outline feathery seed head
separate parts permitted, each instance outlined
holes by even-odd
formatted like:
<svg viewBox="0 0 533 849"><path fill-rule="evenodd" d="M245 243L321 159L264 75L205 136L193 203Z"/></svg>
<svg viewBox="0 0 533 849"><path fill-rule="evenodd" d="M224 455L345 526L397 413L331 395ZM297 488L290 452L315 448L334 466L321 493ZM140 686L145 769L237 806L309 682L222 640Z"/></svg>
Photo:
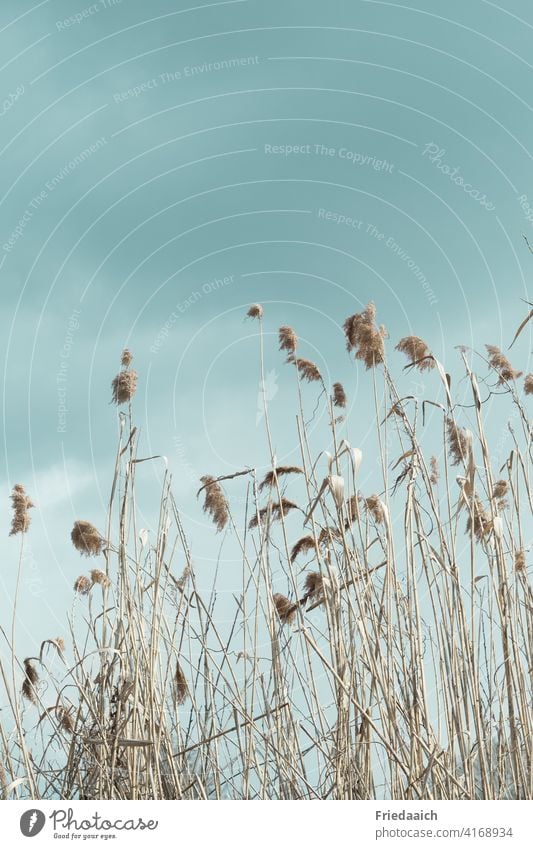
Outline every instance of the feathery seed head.
<svg viewBox="0 0 533 849"><path fill-rule="evenodd" d="M493 499L500 499L505 498L509 490L509 483L505 480L499 480L495 482L493 487L492 496Z"/></svg>
<svg viewBox="0 0 533 849"><path fill-rule="evenodd" d="M102 570L95 569L90 572L91 579L93 584L98 584L105 588L109 587L111 582L107 576Z"/></svg>
<svg viewBox="0 0 533 849"><path fill-rule="evenodd" d="M345 408L347 403L347 399L345 391L343 385L339 382L333 383L333 403L335 407Z"/></svg>
<svg viewBox="0 0 533 849"><path fill-rule="evenodd" d="M304 553L311 550L315 550L315 541L312 536L308 535L299 539L294 545L291 551L290 558L291 563L293 563L300 553Z"/></svg>
<svg viewBox="0 0 533 849"><path fill-rule="evenodd" d="M230 517L228 502L218 481L213 477L209 475L205 475L201 479L205 492L203 511L209 514L216 526L218 531L222 531L228 522Z"/></svg>
<svg viewBox="0 0 533 849"><path fill-rule="evenodd" d="M279 349L288 351L290 354L294 354L298 343L298 338L294 330L289 326L283 326L279 328Z"/></svg>
<svg viewBox="0 0 533 849"><path fill-rule="evenodd" d="M87 595L90 591L92 586L92 582L88 577L84 575L79 575L74 584L74 591L81 595Z"/></svg>
<svg viewBox="0 0 533 849"><path fill-rule="evenodd" d="M179 662L177 660L176 665L175 681L176 687L176 703L180 705L184 703L189 695L189 690L187 680Z"/></svg>
<svg viewBox="0 0 533 849"><path fill-rule="evenodd" d="M376 309L374 303L369 303L363 311L347 318L344 323L344 331L346 336L348 352L355 350L355 358L364 361L367 370L384 361L384 340L387 335L386 329L382 326L378 328L375 323Z"/></svg>
<svg viewBox="0 0 533 849"><path fill-rule="evenodd" d="M133 359L133 354L129 349L125 348L122 353L121 358L121 365L127 368L131 363Z"/></svg>
<svg viewBox="0 0 533 849"><path fill-rule="evenodd" d="M435 362L427 345L420 337L414 336L409 336L401 339L395 348L408 357L410 365L415 365L421 371L433 369L435 366Z"/></svg>
<svg viewBox="0 0 533 849"><path fill-rule="evenodd" d="M459 465L467 462L469 452L471 448L471 442L468 431L457 426L452 418L447 418L446 423L450 454L452 465Z"/></svg>
<svg viewBox="0 0 533 849"><path fill-rule="evenodd" d="M290 474L302 474L303 470L299 467L295 466L279 466L274 470L269 471L257 489L261 492L267 487L271 487L274 486L276 478Z"/></svg>
<svg viewBox="0 0 533 849"><path fill-rule="evenodd" d="M112 402L117 405L120 405L130 401L136 391L138 375L136 371L130 369L119 372L112 381Z"/></svg>
<svg viewBox="0 0 533 849"><path fill-rule="evenodd" d="M30 525L31 519L28 511L35 506L31 500L27 495L24 488L21 484L16 484L10 497L12 502L13 514L10 532L10 536L27 532Z"/></svg>
<svg viewBox="0 0 533 849"><path fill-rule="evenodd" d="M523 374L522 372L514 369L507 358L506 358L498 347L493 345L485 345L486 349L489 355L489 364L498 374L498 385L501 385L511 380L515 380Z"/></svg>
<svg viewBox="0 0 533 849"><path fill-rule="evenodd" d="M252 304L249 309L246 316L254 319L258 319L262 318L263 314L263 307L259 304Z"/></svg>
<svg viewBox="0 0 533 849"><path fill-rule="evenodd" d="M283 624L290 624L294 619L298 605L293 604L289 599L280 593L273 594L273 599L277 614Z"/></svg>
<svg viewBox="0 0 533 849"><path fill-rule="evenodd" d="M96 556L100 554L104 546L104 542L96 528L90 522L83 520L77 520L74 524L71 534L71 539L74 546L83 556Z"/></svg>
<svg viewBox="0 0 533 849"><path fill-rule="evenodd" d="M37 696L35 687L39 680L39 676L35 667L30 659L28 657L23 661L25 676L22 687L22 691L23 697L34 704L37 704Z"/></svg>

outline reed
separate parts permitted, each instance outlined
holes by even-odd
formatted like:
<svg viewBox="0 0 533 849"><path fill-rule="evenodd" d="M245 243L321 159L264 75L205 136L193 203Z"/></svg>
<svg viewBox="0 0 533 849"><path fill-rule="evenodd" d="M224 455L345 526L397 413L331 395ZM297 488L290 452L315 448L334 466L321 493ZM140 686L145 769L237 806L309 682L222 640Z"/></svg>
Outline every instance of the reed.
<svg viewBox="0 0 533 849"><path fill-rule="evenodd" d="M299 338L289 325L279 329L279 347L296 367L298 465L278 466L273 450L272 427L265 402L265 430L272 465L266 475L248 467L223 476L203 475L198 493L216 539L239 554L240 566L232 576L234 595L219 591L224 569L216 570L211 587L200 589L187 535L167 470L162 479L157 521L151 529L139 529L136 472L139 463L158 460L141 456L132 400L137 384L129 350L122 353L121 371L113 383L113 401L129 405L121 415L105 532L85 520L75 521L71 541L81 555L102 558L101 566L77 577L63 638L40 636L35 658L17 659L14 635L3 635L11 650L12 669L0 668L8 699L0 724L0 782L3 798L120 799L529 799L533 798L531 682L533 663L533 611L528 542L531 537L531 431L524 403L533 390L529 373L521 392L517 372L495 346L487 346L489 374L476 376L461 353L470 398L462 406L453 400L447 375L420 337L405 337L396 346L411 366L427 372L426 398L403 397L387 358L386 329L377 325L373 303L344 322L347 346L356 367L367 366L375 407L365 411L365 428L373 426L378 450L366 458L345 439L335 406L349 414L344 386L336 382L328 395L315 364L295 356ZM499 386L491 401L512 421L507 456L494 465L485 422L488 409L478 387ZM33 506L20 485L13 491L13 533L30 534L28 510ZM246 316L257 321L260 378L264 373L263 307L254 303ZM314 454L308 424L321 420L325 452ZM360 491L360 466L372 470L373 487ZM435 412L429 441L425 412L429 402ZM28 756L28 739L40 740Z"/></svg>

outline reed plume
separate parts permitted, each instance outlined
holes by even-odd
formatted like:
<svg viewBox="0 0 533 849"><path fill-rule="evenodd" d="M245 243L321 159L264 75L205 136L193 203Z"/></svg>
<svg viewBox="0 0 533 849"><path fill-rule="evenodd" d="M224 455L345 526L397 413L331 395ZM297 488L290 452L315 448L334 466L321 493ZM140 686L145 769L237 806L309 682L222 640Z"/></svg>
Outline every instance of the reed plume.
<svg viewBox="0 0 533 849"><path fill-rule="evenodd" d="M74 591L81 595L88 595L93 585L91 581L88 577L84 575L79 575L74 584Z"/></svg>
<svg viewBox="0 0 533 849"><path fill-rule="evenodd" d="M343 385L339 382L333 383L333 402L334 406L341 408L345 408L347 403L347 397Z"/></svg>
<svg viewBox="0 0 533 849"><path fill-rule="evenodd" d="M459 465L467 462L470 446L470 439L467 431L457 426L451 417L446 420L450 456L453 466Z"/></svg>
<svg viewBox="0 0 533 849"><path fill-rule="evenodd" d="M320 573L315 571L307 573L304 585L305 595L306 593L306 599L313 601L323 596L324 592L324 584L323 579Z"/></svg>
<svg viewBox="0 0 533 849"><path fill-rule="evenodd" d="M478 496L475 496L472 509L467 521L467 533L473 532L478 542L481 542L483 539L492 528L492 524L489 516L487 513L481 500Z"/></svg>
<svg viewBox="0 0 533 849"><path fill-rule="evenodd" d="M121 365L126 368L130 365L133 359L133 355L131 351L127 348L125 348L122 353L121 358Z"/></svg>
<svg viewBox="0 0 533 849"><path fill-rule="evenodd" d="M355 350L355 358L364 361L367 370L383 362L385 353L384 348L384 343L387 333L383 326L379 327L375 324L376 310L375 306L371 301L363 311L347 318L344 323L344 331L346 336L348 352Z"/></svg>
<svg viewBox="0 0 533 849"><path fill-rule="evenodd" d="M374 494L364 500L366 511L370 513L376 523L380 524L385 522L386 516L383 504L378 495Z"/></svg>
<svg viewBox="0 0 533 849"><path fill-rule="evenodd" d="M312 536L308 535L299 539L292 547L290 555L290 560L292 564L299 555L315 549L315 541Z"/></svg>
<svg viewBox="0 0 533 849"><path fill-rule="evenodd" d="M524 390L525 394L530 395L528 394L533 394L533 374L531 373L530 373L525 377L524 382Z"/></svg>
<svg viewBox="0 0 533 849"><path fill-rule="evenodd" d="M247 313L247 317L254 319L258 319L262 318L263 314L263 307L259 304L252 304L249 309Z"/></svg>
<svg viewBox="0 0 533 849"><path fill-rule="evenodd" d="M498 374L498 385L502 385L511 380L515 380L523 374L523 372L515 370L507 358L506 358L498 347L493 345L485 345L486 349L489 355L489 364Z"/></svg>
<svg viewBox="0 0 533 849"><path fill-rule="evenodd" d="M130 369L119 372L112 381L112 402L117 405L120 405L130 401L136 391L138 375L136 371Z"/></svg>
<svg viewBox="0 0 533 849"><path fill-rule="evenodd" d="M432 485L437 485L439 478L439 472L437 459L433 454L430 459L430 481Z"/></svg>
<svg viewBox="0 0 533 849"><path fill-rule="evenodd" d="M263 523L263 521L270 511L270 513L272 520L278 520L285 516L291 509L297 509L298 505L286 498L282 498L280 503L274 502L259 510L259 519L257 514L250 519L248 526L251 529L258 527L259 522Z"/></svg>
<svg viewBox="0 0 533 849"><path fill-rule="evenodd" d="M276 478L290 474L302 474L303 470L299 467L295 466L279 466L274 470L268 472L258 488L259 493L267 487L271 487L274 485Z"/></svg>
<svg viewBox="0 0 533 849"><path fill-rule="evenodd" d="M291 624L294 619L298 605L297 605L292 602L285 596L279 593L273 594L273 600L278 617L283 624Z"/></svg>
<svg viewBox="0 0 533 849"><path fill-rule="evenodd" d="M407 356L410 366L416 366L421 372L435 368L435 362L430 350L427 345L420 337L414 336L409 336L401 339L396 346L396 349Z"/></svg>
<svg viewBox="0 0 533 849"><path fill-rule="evenodd" d="M98 584L105 588L109 587L111 582L107 576L103 571L97 569L93 569L90 573L91 580L93 585Z"/></svg>
<svg viewBox="0 0 533 849"><path fill-rule="evenodd" d="M526 570L526 561L525 554L524 550L520 550L515 553L514 562L515 570L520 572Z"/></svg>
<svg viewBox="0 0 533 849"><path fill-rule="evenodd" d="M279 328L279 349L288 351L290 354L294 354L298 343L298 338L294 330L289 326L283 326Z"/></svg>
<svg viewBox="0 0 533 849"><path fill-rule="evenodd" d="M20 533L25 534L28 530L31 522L31 518L28 511L35 506L31 500L26 494L24 486L20 484L16 484L10 497L12 502L13 514L10 532L10 537Z"/></svg>
<svg viewBox="0 0 533 849"><path fill-rule="evenodd" d="M492 496L493 499L500 499L505 498L509 490L509 483L505 480L499 480L495 482L493 487Z"/></svg>
<svg viewBox="0 0 533 849"><path fill-rule="evenodd" d="M309 381L307 382L321 381L322 379L321 374L316 364L309 360L301 358L289 357L287 362L294 362L302 379Z"/></svg>
<svg viewBox="0 0 533 849"><path fill-rule="evenodd" d="M71 533L71 539L74 546L83 556L96 556L100 554L104 546L104 541L95 527L90 522L83 520L76 520Z"/></svg>
<svg viewBox="0 0 533 849"><path fill-rule="evenodd" d="M183 704L189 696L189 690L187 680L178 660L176 664L175 680L176 690L176 704L179 705Z"/></svg>
<svg viewBox="0 0 533 849"><path fill-rule="evenodd" d="M23 662L24 666L25 676L22 687L22 696L32 703L37 704L36 685L39 680L39 676L35 667L30 659L26 658Z"/></svg>
<svg viewBox="0 0 533 849"><path fill-rule="evenodd" d="M205 496L203 508L204 512L210 515L218 531L222 531L228 522L230 517L228 502L218 481L213 477L209 475L205 475L200 479L205 489Z"/></svg>

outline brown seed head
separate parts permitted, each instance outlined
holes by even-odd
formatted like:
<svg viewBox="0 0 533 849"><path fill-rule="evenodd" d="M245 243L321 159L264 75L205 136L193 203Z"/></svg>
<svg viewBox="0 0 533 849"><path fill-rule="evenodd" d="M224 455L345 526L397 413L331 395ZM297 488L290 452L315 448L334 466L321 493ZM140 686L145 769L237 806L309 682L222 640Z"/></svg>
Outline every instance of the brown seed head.
<svg viewBox="0 0 533 849"><path fill-rule="evenodd" d="M189 690L187 680L179 662L177 660L176 665L175 681L176 687L176 701L178 705L183 704L189 695Z"/></svg>
<svg viewBox="0 0 533 849"><path fill-rule="evenodd" d="M30 659L28 657L23 661L24 665L25 676L22 687L22 694L27 700L35 704L37 700L36 690L35 687L39 680L39 676L35 667Z"/></svg>
<svg viewBox="0 0 533 849"><path fill-rule="evenodd" d="M342 408L346 408L347 399L345 391L343 385L339 382L333 383L333 402L334 406Z"/></svg>
<svg viewBox="0 0 533 849"><path fill-rule="evenodd" d="M70 734L72 734L74 730L74 723L72 717L70 713L67 709L62 706L58 706L55 711L57 719L62 730Z"/></svg>
<svg viewBox="0 0 533 849"><path fill-rule="evenodd" d="M439 472L437 458L433 455L430 459L430 469L431 467L430 480L431 484L436 485L439 479Z"/></svg>
<svg viewBox="0 0 533 849"><path fill-rule="evenodd" d="M216 479L209 475L205 475L200 479L205 489L205 497L203 511L211 516L216 526L218 531L223 530L229 520L230 515L228 502L220 485Z"/></svg>
<svg viewBox="0 0 533 849"><path fill-rule="evenodd" d="M511 380L515 380L522 375L522 371L516 371L512 366L508 360L497 346L489 345L485 345L486 349L489 355L489 364L498 374L498 385L501 385Z"/></svg>
<svg viewBox="0 0 533 849"><path fill-rule="evenodd" d="M132 370L126 370L119 372L112 382L112 402L117 405L129 402L136 392L138 375L136 371Z"/></svg>
<svg viewBox="0 0 533 849"><path fill-rule="evenodd" d="M280 466L276 467L275 474L273 470L267 473L257 490L261 491L267 487L271 487L275 484L275 479L288 474L302 474L303 470L299 467L293 466Z"/></svg>
<svg viewBox="0 0 533 849"><path fill-rule="evenodd" d="M371 514L376 523L383 523L385 520L385 515L381 501L378 495L374 494L366 498L364 502L367 512Z"/></svg>
<svg viewBox="0 0 533 849"><path fill-rule="evenodd" d="M471 533L473 531L478 542L481 542L486 535L490 532L492 525L490 518L484 507L482 501L475 495L472 513L469 515L467 523L467 533Z"/></svg>
<svg viewBox="0 0 533 849"><path fill-rule="evenodd" d="M74 524L71 534L71 539L74 546L83 556L96 556L100 554L104 546L104 542L96 528L90 522L82 520L78 520Z"/></svg>
<svg viewBox="0 0 533 849"><path fill-rule="evenodd" d="M291 551L290 558L292 564L298 556L302 553L315 549L315 541L313 537L309 535L301 538L295 543Z"/></svg>
<svg viewBox="0 0 533 849"><path fill-rule="evenodd" d="M312 599L323 595L324 589L322 576L317 572L310 572L307 573L304 586L306 595L310 599Z"/></svg>
<svg viewBox="0 0 533 849"><path fill-rule="evenodd" d="M127 348L123 350L121 357L121 365L124 367L128 367L131 363L133 359L133 355L131 351Z"/></svg>
<svg viewBox="0 0 533 849"><path fill-rule="evenodd" d="M524 382L524 390L525 394L533 394L533 374L530 373L525 377Z"/></svg>
<svg viewBox="0 0 533 849"><path fill-rule="evenodd" d="M280 593L276 593L273 597L274 604L278 615L283 624L290 624L294 619L298 605L293 604L289 599Z"/></svg>
<svg viewBox="0 0 533 849"><path fill-rule="evenodd" d="M29 528L31 520L28 511L35 506L26 493L24 487L20 484L16 484L13 488L12 494L10 496L14 513L12 519L10 536L27 532Z"/></svg>
<svg viewBox="0 0 533 849"><path fill-rule="evenodd" d="M303 379L309 382L317 381L321 381L321 375L317 366L309 360L301 358L289 358L289 361L295 363L299 373Z"/></svg>
<svg viewBox="0 0 533 849"><path fill-rule="evenodd" d="M409 336L401 339L395 349L407 355L411 365L415 365L421 371L433 369L435 366L435 362L427 345L420 337L414 336Z"/></svg>
<svg viewBox="0 0 533 849"><path fill-rule="evenodd" d="M452 461L452 465L459 465L467 461L469 449L469 442L465 430L458 427L452 419L448 418L446 422L449 445L450 456Z"/></svg>
<svg viewBox="0 0 533 849"><path fill-rule="evenodd" d="M345 524L345 528L348 529L349 525L356 521L359 515L359 501L357 495L352 495L347 499L346 504L346 510L348 518Z"/></svg>
<svg viewBox="0 0 533 849"><path fill-rule="evenodd" d="M505 480L499 480L495 482L492 493L492 498L496 499L500 499L505 498L509 490L509 483Z"/></svg>
<svg viewBox="0 0 533 849"><path fill-rule="evenodd" d="M355 358L364 361L367 370L384 361L384 343L387 333L383 326L378 328L375 322L376 310L374 303L369 303L361 313L355 314L347 318L344 324L344 330L346 337L348 351L355 350Z"/></svg>
<svg viewBox="0 0 533 849"><path fill-rule="evenodd" d="M522 550L520 550L515 553L514 561L515 569L518 571L524 571L526 568L526 563L525 552Z"/></svg>
<svg viewBox="0 0 533 849"><path fill-rule="evenodd" d="M105 588L109 587L111 582L107 576L102 570L95 569L90 572L91 579L93 584L98 584Z"/></svg>
<svg viewBox="0 0 533 849"><path fill-rule="evenodd" d="M263 522L270 509L271 520L278 520L285 516L291 509L295 509L298 505L286 498L282 498L280 503L274 502L261 509L259 512L259 520L257 513L250 519L248 527L252 529L258 526L259 521Z"/></svg>
<svg viewBox="0 0 533 849"><path fill-rule="evenodd" d="M92 582L88 577L84 575L79 575L74 584L74 591L81 595L87 595L90 591L92 587Z"/></svg>
<svg viewBox="0 0 533 849"><path fill-rule="evenodd" d="M289 326L283 326L279 328L279 349L288 351L289 353L294 354L298 343L298 338L294 330Z"/></svg>
<svg viewBox="0 0 533 849"><path fill-rule="evenodd" d="M254 319L258 319L262 318L263 314L263 307L259 304L252 304L247 312L247 316Z"/></svg>

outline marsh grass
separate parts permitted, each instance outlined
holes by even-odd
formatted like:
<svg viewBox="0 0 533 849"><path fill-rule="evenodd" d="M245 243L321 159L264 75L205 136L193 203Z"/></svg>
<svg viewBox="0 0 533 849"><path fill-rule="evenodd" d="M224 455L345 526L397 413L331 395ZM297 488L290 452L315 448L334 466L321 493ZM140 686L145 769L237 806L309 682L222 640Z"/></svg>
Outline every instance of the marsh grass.
<svg viewBox="0 0 533 849"><path fill-rule="evenodd" d="M419 337L407 337L397 345L410 362L432 373L426 398L402 397L386 362L385 329L377 326L374 305L344 322L348 351L367 366L376 404L371 414L379 451L367 457L341 437L333 407L347 408L347 392L337 383L330 398L322 385L301 387L316 377L309 361L294 357L299 338L290 326L279 329L279 345L293 363L299 412L296 427L300 456L298 466L277 466L265 400L265 423L272 468L259 482L255 468L202 477L198 496L215 535L240 553L240 587L221 610L216 571L211 590L201 593L168 470L163 476L157 522L150 535L138 525L136 472L140 463L164 461L140 456L131 402L136 383L126 351L113 390L116 403L128 403L128 413L121 416L105 533L78 519L71 538L80 555L92 555L98 567L76 579L65 644L46 636L37 657L17 661L11 639L12 670L1 669L7 702L0 728L1 789L4 798L123 799L530 799L532 795L532 728L533 608L527 548L531 533L531 431L514 370L495 347L489 348L489 373L476 377L462 352L469 392L468 429L464 409L452 401L449 378ZM493 469L479 385L498 388L498 403L509 420L514 405L519 427L510 426L508 456ZM328 476L318 474L319 457L312 454L303 402L310 392L327 413ZM254 303L247 314L258 322L259 375L263 375L263 308ZM362 493L359 483L361 464L372 466L381 489ZM424 448L428 404L440 443L427 458ZM236 491L245 501L244 515L234 516L231 505ZM15 513L23 544L29 524Z"/></svg>

